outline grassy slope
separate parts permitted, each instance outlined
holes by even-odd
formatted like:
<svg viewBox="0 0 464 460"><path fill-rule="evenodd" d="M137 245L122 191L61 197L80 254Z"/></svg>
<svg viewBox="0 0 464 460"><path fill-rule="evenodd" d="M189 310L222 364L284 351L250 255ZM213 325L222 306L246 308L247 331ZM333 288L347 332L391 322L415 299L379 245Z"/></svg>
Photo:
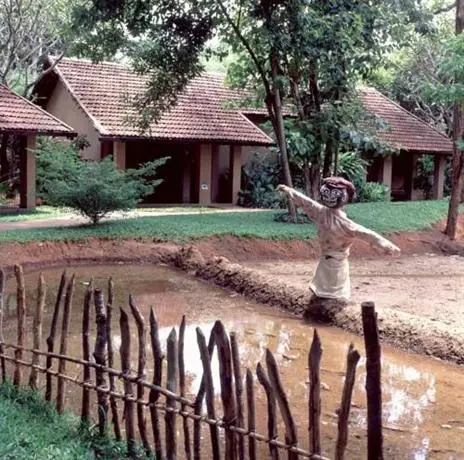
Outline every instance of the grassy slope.
<svg viewBox="0 0 464 460"><path fill-rule="evenodd" d="M18 459L30 459L43 460L47 459L76 460L80 459L84 460L96 458L93 453L86 444L79 437L77 425L63 416L58 416L52 409L44 408L44 404L38 404L37 399L32 396L26 397L13 394L11 387L2 386L0 393L0 458L5 460ZM24 399L28 399L27 406Z"/></svg>
<svg viewBox="0 0 464 460"><path fill-rule="evenodd" d="M27 459L42 460L58 459L63 460L93 460L97 459L114 460L127 458L127 451L125 442L116 442L112 437L98 437L96 428L82 428L78 417L70 413L59 415L52 404L45 401L39 393L26 388L17 389L10 383L0 384L0 460L23 460ZM134 460L155 460L146 456L140 446L136 446Z"/></svg>
<svg viewBox="0 0 464 460"><path fill-rule="evenodd" d="M275 239L313 238L317 233L313 224L297 225L289 225L273 221L274 211L256 213L242 212L223 214L202 214L147 217L106 222L96 227L86 226L68 228L34 229L7 231L0 233L0 242L16 241L21 242L33 241L60 240L77 241L92 237L108 239L117 238L153 238L157 240L183 241L197 238L226 235ZM447 201L424 201L420 202L402 202L392 203L388 202L355 204L347 207L347 214L357 222L382 233L420 230L428 228L445 217L448 205Z"/></svg>

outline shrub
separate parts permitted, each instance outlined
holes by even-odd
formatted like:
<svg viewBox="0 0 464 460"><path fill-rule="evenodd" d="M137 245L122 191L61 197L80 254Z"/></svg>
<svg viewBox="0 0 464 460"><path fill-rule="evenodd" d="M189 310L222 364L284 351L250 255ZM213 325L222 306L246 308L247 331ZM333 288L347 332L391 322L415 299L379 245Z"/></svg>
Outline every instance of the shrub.
<svg viewBox="0 0 464 460"><path fill-rule="evenodd" d="M239 194L238 204L245 207L267 208L274 209L286 207L286 199L275 189L279 183L280 173L280 166L277 160L266 156L261 157L257 153L245 166L242 173L243 175L242 179L243 187Z"/></svg>
<svg viewBox="0 0 464 460"><path fill-rule="evenodd" d="M426 199L430 199L434 183L434 159L433 155L423 155L418 159L417 166L416 176L414 179L414 188L422 190Z"/></svg>
<svg viewBox="0 0 464 460"><path fill-rule="evenodd" d="M338 175L344 177L353 183L358 191L366 182L366 169L368 165L368 162L362 158L355 152L345 152L340 154L339 162Z"/></svg>
<svg viewBox="0 0 464 460"><path fill-rule="evenodd" d="M363 182L357 191L357 202L370 202L389 201L389 189L386 185L374 182Z"/></svg>
<svg viewBox="0 0 464 460"><path fill-rule="evenodd" d="M87 218L94 224L98 223L102 218L115 211L127 211L134 208L143 197L152 193L161 180L154 179L158 167L165 163L166 159L158 160L141 165L139 169L127 170L121 170L117 168L111 158L106 158L100 162L85 161L80 158L75 144L66 144L55 140L43 139L39 144L37 150L38 189L41 196L48 203L52 205L71 208Z"/></svg>

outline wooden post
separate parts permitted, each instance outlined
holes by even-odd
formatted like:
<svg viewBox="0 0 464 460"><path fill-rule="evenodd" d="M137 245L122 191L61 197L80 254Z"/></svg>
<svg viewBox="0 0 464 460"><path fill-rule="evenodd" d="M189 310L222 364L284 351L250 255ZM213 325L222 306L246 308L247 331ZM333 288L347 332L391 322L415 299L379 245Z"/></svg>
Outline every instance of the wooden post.
<svg viewBox="0 0 464 460"><path fill-rule="evenodd" d="M4 301L5 281L6 277L3 269L0 269L0 354L4 354L5 349L4 348L3 323L4 311ZM1 366L2 378L2 382L5 383L6 381L6 363L3 355L0 360Z"/></svg>
<svg viewBox="0 0 464 460"><path fill-rule="evenodd" d="M162 366L164 355L162 352L159 338L158 325L155 314L152 307L150 314L150 333L154 367L153 384L161 387L162 377ZM158 460L163 460L163 454L159 418L157 409L155 406L159 398L159 392L153 389L149 393L150 410L156 458Z"/></svg>
<svg viewBox="0 0 464 460"><path fill-rule="evenodd" d="M131 398L133 398L133 386L131 381L124 377L124 415L128 453L131 458L135 455L135 446L134 413L134 407ZM121 347L120 345L121 368L125 376L130 376L130 328L127 314L121 307L120 312Z"/></svg>
<svg viewBox="0 0 464 460"><path fill-rule="evenodd" d="M50 333L46 340L47 346L47 353L54 353L54 345L56 334L57 325L59 312L60 307L67 280L66 271L63 271L58 291L53 313L52 320L50 328ZM46 375L46 387L45 398L47 401L51 401L52 391L52 376L49 372ZM47 370L50 370L52 366L52 357L47 355L46 360L46 366Z"/></svg>
<svg viewBox="0 0 464 460"><path fill-rule="evenodd" d="M175 329L173 328L170 333L167 340L167 389L175 394L177 390L178 365L177 360L178 355L177 350L177 335ZM167 460L176 460L177 456L177 446L176 413L167 410L165 415L166 443L166 454ZM175 399L167 398L166 408L176 409L176 403Z"/></svg>
<svg viewBox="0 0 464 460"><path fill-rule="evenodd" d="M112 331L112 314L114 306L114 285L111 277L108 281L108 291L107 314L107 323L106 327L107 333L108 363L108 367L113 368L114 364L114 351ZM115 438L118 442L122 439L117 403L116 398L111 393L116 392L115 377L111 372L109 376L110 397L109 397L112 416L112 421Z"/></svg>
<svg viewBox="0 0 464 460"><path fill-rule="evenodd" d="M184 350L184 346L186 323L186 319L185 315L183 315L179 331L178 361L179 371L179 377L180 395L185 398L185 373ZM183 427L184 439L185 459L187 460L191 460L192 456L191 449L190 433L189 429L188 420L186 417L183 417ZM182 412L186 411L187 407L183 402L181 405L181 410Z"/></svg>
<svg viewBox="0 0 464 460"><path fill-rule="evenodd" d="M70 311L71 307L75 280L74 274L68 284L65 298L62 322L60 350L61 355L67 355L67 346L70 317ZM65 391L65 381L62 377L58 376L57 387L56 405L58 413L62 413L64 409ZM66 361L63 359L59 359L58 374L64 374L66 367Z"/></svg>
<svg viewBox="0 0 464 460"><path fill-rule="evenodd" d="M236 334L232 331L230 335L233 367L235 384L235 393L237 405L237 416L235 425L241 428L244 428L244 419L243 396L243 384L240 366L240 358ZM244 438L242 434L237 434L238 455L239 459L245 459L245 453Z"/></svg>
<svg viewBox="0 0 464 460"><path fill-rule="evenodd" d="M364 302L362 305L362 317L364 336L366 355L366 384L367 402L368 446L368 460L376 460L383 459L382 407L381 378L381 350L377 320L377 315L375 311L375 306L373 302Z"/></svg>
<svg viewBox="0 0 464 460"><path fill-rule="evenodd" d="M106 366L107 331L106 326L107 322L105 305L103 293L100 289L95 289L94 294L95 316L97 331L94 353L94 358L97 365ZM98 416L99 432L100 436L106 435L107 431L108 405L108 395L103 392L97 392L98 408ZM95 369L96 379L96 386L101 389L107 389L106 387L107 383L105 373L102 369Z"/></svg>
<svg viewBox="0 0 464 460"><path fill-rule="evenodd" d="M227 428L233 424L236 418L236 406L233 381L232 359L229 339L222 322L216 321L214 329L215 337L218 353L221 388L221 397L223 406L225 429L225 460L236 460L236 448L234 432Z"/></svg>
<svg viewBox="0 0 464 460"><path fill-rule="evenodd" d="M268 348L266 351L266 362L269 379L277 399L282 417L286 428L285 437L286 443L291 446L297 446L298 442L296 425L291 412L289 403L283 387L275 358ZM296 453L289 451L288 456L289 460L297 460L298 456Z"/></svg>
<svg viewBox="0 0 464 460"><path fill-rule="evenodd" d="M42 323L46 297L46 284L42 273L40 273L38 283L37 302L36 309L33 321L33 349L40 350L40 348L42 337ZM36 389L37 387L37 382L38 374L36 368L32 367L30 373L29 384L31 388ZM33 352L32 359L32 364L38 366L40 361L39 355Z"/></svg>
<svg viewBox="0 0 464 460"><path fill-rule="evenodd" d="M26 309L26 297L24 277L23 270L21 266L15 264L14 268L17 284L17 319L18 323L17 336L17 343L18 347L25 347L25 336L24 338L25 331ZM21 382L21 369L20 365L16 363L15 368L13 382L15 386L19 386ZM15 359L20 360L22 359L22 350L18 348L15 352Z"/></svg>
<svg viewBox="0 0 464 460"><path fill-rule="evenodd" d="M258 363L256 371L257 376L258 380L263 387L266 393L267 398L268 418L268 437L271 441L278 437L277 423L276 404L276 400L274 392L271 384L261 364L262 363ZM274 460L279 460L279 453L278 449L275 445L269 444L270 458Z"/></svg>
<svg viewBox="0 0 464 460"><path fill-rule="evenodd" d="M206 402L208 418L212 419L216 418L215 410L214 387L211 366L211 355L206 344L205 336L199 327L196 328L197 337L197 341L199 348L203 369L203 376L204 386L206 393ZM221 456L220 457L219 434L217 425L210 425L210 434L213 458L215 460L220 460Z"/></svg>
<svg viewBox="0 0 464 460"><path fill-rule="evenodd" d="M338 432L336 446L336 451L335 460L343 460L344 458L348 437L348 431L349 417L351 406L352 395L355 382L357 364L358 364L360 357L358 352L351 343L347 355L347 364L345 380L343 390L341 403L338 416Z"/></svg>
<svg viewBox="0 0 464 460"><path fill-rule="evenodd" d="M199 420L194 420L194 460L201 460L200 452L201 454L201 431L202 425ZM206 377L204 371L202 379L195 401L194 414L197 415L201 415L202 410L203 400L205 396L206 388ZM215 341L214 326L211 332L208 343L208 348L209 360L211 361L215 345Z"/></svg>
<svg viewBox="0 0 464 460"><path fill-rule="evenodd" d="M147 437L146 424L144 413L144 407L142 403L144 396L144 388L143 383L146 379L145 369L146 365L146 336L145 321L132 296L129 296L129 305L137 327L138 335L138 365L137 376L138 380L137 387L137 416L139 432L145 451L148 457L151 456L151 448Z"/></svg>
<svg viewBox="0 0 464 460"><path fill-rule="evenodd" d="M321 455L322 450L321 445L321 399L320 395L321 391L320 372L320 367L322 352L322 348L319 336L315 328L313 339L308 358L310 377L309 406L309 432L310 436L309 440L310 450L311 454Z"/></svg>
<svg viewBox="0 0 464 460"><path fill-rule="evenodd" d="M246 378L247 398L248 420L248 433L254 433L256 429L256 418L254 394L254 382L253 375L251 370L247 369ZM256 439L250 436L248 439L248 448L249 460L256 460Z"/></svg>
<svg viewBox="0 0 464 460"><path fill-rule="evenodd" d="M83 361L90 362L90 346L89 335L90 311L93 292L93 279L88 284L84 299L82 321L82 335ZM81 422L86 425L90 423L90 389L84 385L82 392L81 418ZM83 365L83 375L84 383L90 383L91 377L90 365Z"/></svg>

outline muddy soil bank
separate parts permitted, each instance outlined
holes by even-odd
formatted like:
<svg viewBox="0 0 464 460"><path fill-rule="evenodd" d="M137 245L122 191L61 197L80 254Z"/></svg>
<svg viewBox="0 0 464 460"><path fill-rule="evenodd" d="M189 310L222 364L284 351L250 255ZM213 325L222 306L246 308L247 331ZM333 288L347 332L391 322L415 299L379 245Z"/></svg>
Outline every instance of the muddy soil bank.
<svg viewBox="0 0 464 460"><path fill-rule="evenodd" d="M241 262L283 260L314 258L318 254L317 241L274 241L225 237L208 239L184 246L168 243L155 243L151 241L108 241L95 239L80 243L51 242L20 244L13 243L0 245L0 265L8 270L13 264L20 263L27 269L83 263L135 263L166 264L178 267L220 286L230 289L262 303L283 307L301 317L309 302L308 288L293 285L239 264ZM438 321L408 312L379 308L380 327L383 340L407 350L464 364L464 336L456 333L440 320L440 312L436 312ZM414 254L426 252L464 255L463 242L449 243L436 228L436 231L396 234L390 238L403 249L403 254ZM333 325L355 333L361 333L360 305L351 305L342 310L332 309L314 309L309 312L310 319ZM367 246L360 244L353 248L353 258L369 257L376 254Z"/></svg>

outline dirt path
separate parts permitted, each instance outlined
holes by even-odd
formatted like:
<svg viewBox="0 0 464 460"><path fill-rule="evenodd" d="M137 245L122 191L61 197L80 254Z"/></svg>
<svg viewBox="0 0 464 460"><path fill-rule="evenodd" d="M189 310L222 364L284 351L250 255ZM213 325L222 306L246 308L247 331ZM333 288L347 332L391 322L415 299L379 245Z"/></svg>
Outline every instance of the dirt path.
<svg viewBox="0 0 464 460"><path fill-rule="evenodd" d="M403 312L446 325L457 336L464 336L464 257L456 256L441 256L432 253L423 255L402 257L398 259L379 258L356 259L351 262L352 303L358 305L367 300L375 301L377 307L393 312ZM306 289L316 267L317 260L287 262L283 261L254 263L244 263L245 266L274 279L296 288Z"/></svg>

